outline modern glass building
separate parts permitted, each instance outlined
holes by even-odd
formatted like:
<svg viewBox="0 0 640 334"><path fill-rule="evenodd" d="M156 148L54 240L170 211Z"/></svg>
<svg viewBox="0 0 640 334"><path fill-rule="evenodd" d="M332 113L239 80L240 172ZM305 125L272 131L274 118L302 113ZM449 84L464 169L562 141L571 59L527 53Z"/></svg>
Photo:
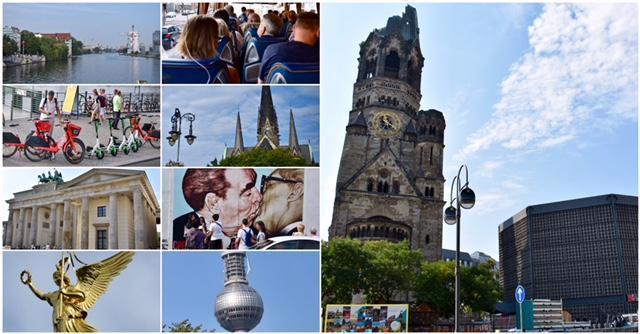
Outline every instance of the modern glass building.
<svg viewBox="0 0 640 334"><path fill-rule="evenodd" d="M565 311L569 312L574 320L590 320L597 323L604 323L608 316L637 312L638 266L638 197L611 194L544 204L530 206L499 225L500 266L505 303L515 303L514 291L519 283L526 289L526 299L561 299Z"/></svg>

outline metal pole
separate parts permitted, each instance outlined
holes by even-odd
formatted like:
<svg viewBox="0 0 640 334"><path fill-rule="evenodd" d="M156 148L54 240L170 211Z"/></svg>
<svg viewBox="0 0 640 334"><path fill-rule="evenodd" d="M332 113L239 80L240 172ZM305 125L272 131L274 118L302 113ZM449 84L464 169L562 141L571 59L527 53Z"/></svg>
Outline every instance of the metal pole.
<svg viewBox="0 0 640 334"><path fill-rule="evenodd" d="M180 147L181 137L180 135L178 139L177 154L177 164L179 161L179 157ZM178 129L181 135L181 118L182 120L181 116L178 120L179 123L178 128Z"/></svg>
<svg viewBox="0 0 640 334"><path fill-rule="evenodd" d="M456 258L455 281L455 332L459 332L459 327L460 323L459 319L460 315L460 220L461 214L460 209L460 187L459 176L457 179L456 207L457 211L456 212Z"/></svg>
<svg viewBox="0 0 640 334"><path fill-rule="evenodd" d="M519 303L520 313L520 318L521 332L522 332L526 331L524 330L523 321L523 316L522 303Z"/></svg>

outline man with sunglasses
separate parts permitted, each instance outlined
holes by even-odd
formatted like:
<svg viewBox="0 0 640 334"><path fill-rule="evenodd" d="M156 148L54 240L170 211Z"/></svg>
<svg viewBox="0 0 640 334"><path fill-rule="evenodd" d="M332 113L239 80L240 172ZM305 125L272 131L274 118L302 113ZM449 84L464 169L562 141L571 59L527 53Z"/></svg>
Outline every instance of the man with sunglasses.
<svg viewBox="0 0 640 334"><path fill-rule="evenodd" d="M258 216L255 220L264 222L267 236L290 235L297 231L297 224L303 221L304 186L304 169L275 169L269 176L263 175L261 182L260 191L262 195L262 205Z"/></svg>

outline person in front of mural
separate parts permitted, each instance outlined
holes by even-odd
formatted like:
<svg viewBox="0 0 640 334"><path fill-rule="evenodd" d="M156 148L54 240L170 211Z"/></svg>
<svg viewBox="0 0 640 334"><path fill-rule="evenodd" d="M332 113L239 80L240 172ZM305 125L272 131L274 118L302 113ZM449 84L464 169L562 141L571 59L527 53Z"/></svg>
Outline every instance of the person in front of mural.
<svg viewBox="0 0 640 334"><path fill-rule="evenodd" d="M246 250L251 248L255 244L256 240L254 233L251 227L251 223L247 219L243 219L242 224L242 228L238 230L236 240L235 248L241 250Z"/></svg>
<svg viewBox="0 0 640 334"><path fill-rule="evenodd" d="M265 225L263 221L256 221L256 223L254 225L257 231L256 239L256 243L259 243L266 240L266 235L265 233L266 229Z"/></svg>
<svg viewBox="0 0 640 334"><path fill-rule="evenodd" d="M298 230L298 224L302 223L303 217L304 193L304 169L275 169L270 175L262 178L261 189L263 199L259 214L255 221L263 221L266 228L265 232L267 236L290 235Z"/></svg>
<svg viewBox="0 0 640 334"><path fill-rule="evenodd" d="M213 214L212 219L207 228L207 235L210 240L208 244L208 249L223 249L223 241L224 235L222 225L219 219L219 214Z"/></svg>
<svg viewBox="0 0 640 334"><path fill-rule="evenodd" d="M231 239L235 237L243 219L247 220L251 225L256 217L263 197L255 186L257 175L253 169L187 169L183 178L182 187L184 198L193 211L174 219L174 239L175 231L186 225L189 216L194 214L199 217L203 217L207 225L215 220L222 226L223 240L223 248L233 246ZM214 219L214 215L218 215L218 219Z"/></svg>
<svg viewBox="0 0 640 334"><path fill-rule="evenodd" d="M59 122L61 122L61 114L54 91L49 91L46 97L44 97L40 103L39 111L40 113L39 120L48 122L51 125L49 131L49 135L52 134L55 122L55 117L57 116Z"/></svg>

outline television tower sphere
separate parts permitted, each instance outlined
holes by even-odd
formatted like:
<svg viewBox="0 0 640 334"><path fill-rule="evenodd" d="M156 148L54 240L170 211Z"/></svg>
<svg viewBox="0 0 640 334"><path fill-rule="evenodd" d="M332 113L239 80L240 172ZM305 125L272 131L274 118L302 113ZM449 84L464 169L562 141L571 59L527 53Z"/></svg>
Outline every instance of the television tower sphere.
<svg viewBox="0 0 640 334"><path fill-rule="evenodd" d="M224 262L224 267L225 281L223 290L216 296L215 307L215 314L216 318L222 327L231 332L248 332L258 325L262 317L264 309L262 299L258 292L249 285L246 276L245 264L246 256L245 252L239 251L227 251L222 254L222 258Z"/></svg>

